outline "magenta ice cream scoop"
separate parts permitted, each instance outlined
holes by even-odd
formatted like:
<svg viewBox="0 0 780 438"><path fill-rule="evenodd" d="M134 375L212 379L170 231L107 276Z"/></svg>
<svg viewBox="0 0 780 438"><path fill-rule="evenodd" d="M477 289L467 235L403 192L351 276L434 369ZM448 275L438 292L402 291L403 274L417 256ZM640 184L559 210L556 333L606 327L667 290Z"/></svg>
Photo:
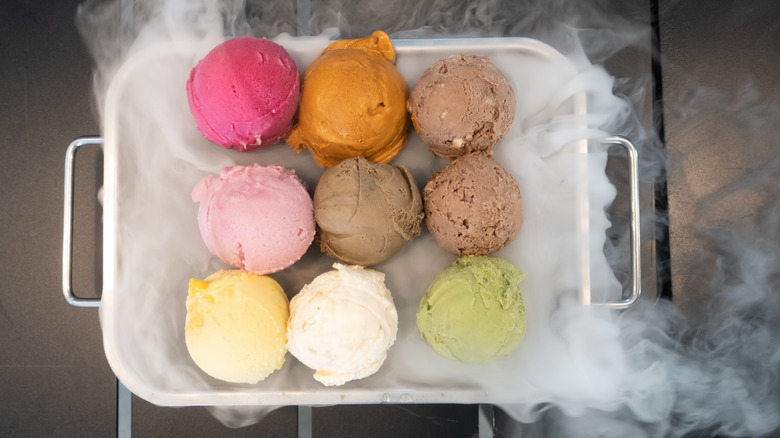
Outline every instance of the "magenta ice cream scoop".
<svg viewBox="0 0 780 438"><path fill-rule="evenodd" d="M245 151L255 150L275 144L289 134L298 103L300 87L297 65L282 46L263 38L243 37L228 40L215 47L193 68L186 85L189 106L202 136L222 147Z"/></svg>

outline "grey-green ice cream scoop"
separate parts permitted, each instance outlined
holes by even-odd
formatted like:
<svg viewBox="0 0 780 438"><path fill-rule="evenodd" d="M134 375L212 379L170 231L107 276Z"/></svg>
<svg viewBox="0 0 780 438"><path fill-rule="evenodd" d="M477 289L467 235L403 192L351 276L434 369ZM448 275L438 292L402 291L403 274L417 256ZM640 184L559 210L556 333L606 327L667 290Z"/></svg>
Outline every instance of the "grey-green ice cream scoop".
<svg viewBox="0 0 780 438"><path fill-rule="evenodd" d="M417 325L423 339L440 355L467 363L480 364L495 361L507 355L517 347L524 336L526 327L526 310L520 284L525 275L518 268L502 258L485 256L463 256L442 271L429 286L427 293L422 299L417 314Z"/></svg>

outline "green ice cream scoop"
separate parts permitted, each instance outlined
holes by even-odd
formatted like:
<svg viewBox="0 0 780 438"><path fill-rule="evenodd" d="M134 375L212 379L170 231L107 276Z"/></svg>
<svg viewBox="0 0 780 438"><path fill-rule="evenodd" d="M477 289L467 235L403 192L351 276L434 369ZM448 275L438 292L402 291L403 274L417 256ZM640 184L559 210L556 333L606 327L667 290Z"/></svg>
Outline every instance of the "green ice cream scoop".
<svg viewBox="0 0 780 438"><path fill-rule="evenodd" d="M442 271L429 286L427 293L422 299L417 314L417 325L423 339L443 356L468 363L479 364L494 361L506 355L516 348L524 336L526 327L526 312L520 285L525 276L518 268L502 258L483 256L463 256Z"/></svg>

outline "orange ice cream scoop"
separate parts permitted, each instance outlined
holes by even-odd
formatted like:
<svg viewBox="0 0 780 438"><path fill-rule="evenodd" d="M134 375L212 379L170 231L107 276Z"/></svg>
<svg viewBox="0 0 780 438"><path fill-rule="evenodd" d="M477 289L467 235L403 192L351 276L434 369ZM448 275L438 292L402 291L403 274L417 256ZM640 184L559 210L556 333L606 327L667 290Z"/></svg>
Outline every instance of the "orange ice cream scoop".
<svg viewBox="0 0 780 438"><path fill-rule="evenodd" d="M329 167L349 158L363 156L370 161L386 163L399 153L408 139L408 121L406 103L408 93L406 82L394 65L395 53L389 38L384 32L377 31L367 38L337 41L329 45L324 51L307 69L304 75L298 120L286 142L297 152L309 148L320 167Z"/></svg>

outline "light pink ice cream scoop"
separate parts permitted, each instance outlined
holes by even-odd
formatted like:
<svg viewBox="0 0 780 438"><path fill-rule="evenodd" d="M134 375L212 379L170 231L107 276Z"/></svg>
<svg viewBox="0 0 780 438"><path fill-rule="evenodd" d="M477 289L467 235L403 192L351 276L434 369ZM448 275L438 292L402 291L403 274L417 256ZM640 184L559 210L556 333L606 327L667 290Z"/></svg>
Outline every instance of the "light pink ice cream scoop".
<svg viewBox="0 0 780 438"><path fill-rule="evenodd" d="M282 46L263 38L243 37L228 40L215 47L192 69L186 85L189 106L202 136L222 147L245 151L255 150L275 144L289 134L293 117L297 109L300 87L297 65Z"/></svg>
<svg viewBox="0 0 780 438"><path fill-rule="evenodd" d="M234 267L258 274L266 274L276 272L288 267L300 259L313 241L315 230L312 198L293 171L280 166L263 166L257 164L248 167L242 166L224 167L218 177L208 176L197 184L192 193L192 200L199 203L198 219L201 235L210 252Z"/></svg>

